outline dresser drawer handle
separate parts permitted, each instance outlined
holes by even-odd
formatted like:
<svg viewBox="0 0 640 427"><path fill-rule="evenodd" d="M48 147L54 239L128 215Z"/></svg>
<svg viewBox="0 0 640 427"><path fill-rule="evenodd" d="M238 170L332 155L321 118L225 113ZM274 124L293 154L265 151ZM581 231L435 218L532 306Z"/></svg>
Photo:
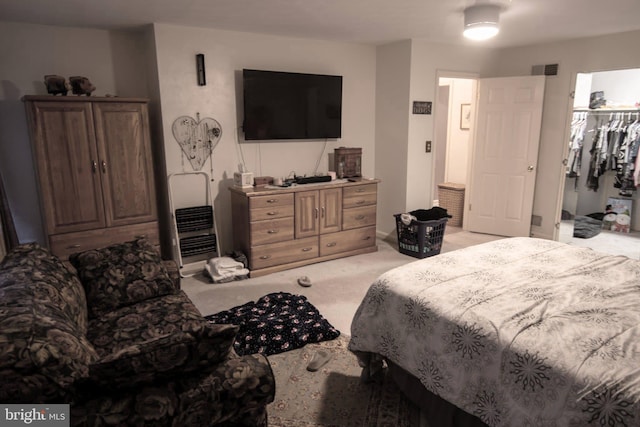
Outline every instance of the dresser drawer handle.
<svg viewBox="0 0 640 427"><path fill-rule="evenodd" d="M272 212L268 212L267 215L269 216L273 216L278 214L278 212L276 211L270 211Z"/></svg>
<svg viewBox="0 0 640 427"><path fill-rule="evenodd" d="M355 219L359 221L364 219L367 217L364 215L358 215Z"/></svg>
<svg viewBox="0 0 640 427"><path fill-rule="evenodd" d="M269 255L264 255L259 258L262 260L267 260L271 258L271 256Z"/></svg>
<svg viewBox="0 0 640 427"><path fill-rule="evenodd" d="M360 200L356 202L356 204L361 205L367 202L364 200Z"/></svg>
<svg viewBox="0 0 640 427"><path fill-rule="evenodd" d="M67 246L67 249L74 249L79 248L82 246L79 244L75 244Z"/></svg>
<svg viewBox="0 0 640 427"><path fill-rule="evenodd" d="M306 247L301 250L304 252L308 252L312 250L314 248L310 247Z"/></svg>
<svg viewBox="0 0 640 427"><path fill-rule="evenodd" d="M331 243L327 243L326 246L327 247L334 247L338 244L335 242L329 242Z"/></svg>
<svg viewBox="0 0 640 427"><path fill-rule="evenodd" d="M362 240L366 241L371 239L371 236L365 236Z"/></svg>
<svg viewBox="0 0 640 427"><path fill-rule="evenodd" d="M362 193L365 192L365 189L359 188L360 189L356 189L357 194L358 193Z"/></svg>
<svg viewBox="0 0 640 427"><path fill-rule="evenodd" d="M134 238L137 239L141 239L149 237L146 235L148 234L138 234L140 235L135 235Z"/></svg>
<svg viewBox="0 0 640 427"><path fill-rule="evenodd" d="M277 203L278 199L270 199L266 201L268 202L266 203Z"/></svg>
<svg viewBox="0 0 640 427"><path fill-rule="evenodd" d="M279 232L279 230L268 230L267 233L270 234L275 234Z"/></svg>

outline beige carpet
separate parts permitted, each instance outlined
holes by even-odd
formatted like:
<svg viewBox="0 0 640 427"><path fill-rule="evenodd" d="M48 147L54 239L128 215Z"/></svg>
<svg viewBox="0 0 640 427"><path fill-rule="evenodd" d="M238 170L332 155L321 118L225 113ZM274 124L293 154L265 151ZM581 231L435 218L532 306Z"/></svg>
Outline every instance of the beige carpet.
<svg viewBox="0 0 640 427"><path fill-rule="evenodd" d="M305 295L308 299L332 325L346 335L350 335L350 327L353 316L370 285L381 274L391 269L417 260L416 258L398 253L397 243L378 239L378 252L349 257L315 264L271 274L261 277L227 283L214 284L201 274L182 280L182 287L203 314L208 315L252 301L272 292L286 292ZM501 237L462 231L455 227L446 227L442 253L493 240ZM308 276L312 282L312 286L304 289L296 282L299 276Z"/></svg>
<svg viewBox="0 0 640 427"><path fill-rule="evenodd" d="M276 380L276 400L268 406L269 427L427 427L426 421L420 419L420 410L404 397L390 378L386 378L380 383L363 384L359 377L361 370L355 356L347 350L348 338L340 335L337 339L316 344L309 344L301 349L269 356ZM316 372L310 372L306 368L317 349L324 349L332 355L330 361Z"/></svg>

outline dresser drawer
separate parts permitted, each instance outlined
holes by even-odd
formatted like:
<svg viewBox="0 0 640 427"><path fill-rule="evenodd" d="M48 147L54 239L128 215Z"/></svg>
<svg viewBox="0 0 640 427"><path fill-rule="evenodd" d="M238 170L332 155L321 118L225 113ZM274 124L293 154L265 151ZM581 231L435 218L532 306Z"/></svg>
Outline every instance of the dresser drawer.
<svg viewBox="0 0 640 427"><path fill-rule="evenodd" d="M270 208L284 206L289 205L293 206L294 202L294 197L293 193L287 193L285 194L271 195L251 197L250 199L249 206L251 210L261 208Z"/></svg>
<svg viewBox="0 0 640 427"><path fill-rule="evenodd" d="M368 206L346 209L343 210L343 220L342 229L346 230L368 226L375 225L376 223L376 205L368 205Z"/></svg>
<svg viewBox="0 0 640 427"><path fill-rule="evenodd" d="M142 237L146 237L151 244L159 247L159 233L158 222L154 222L107 228L55 235L50 235L49 240L50 248L51 252L60 258L66 260L70 254L81 252L92 249L102 248L114 244L133 240Z"/></svg>
<svg viewBox="0 0 640 427"><path fill-rule="evenodd" d="M366 184L357 186L345 187L343 190L343 208L347 208L358 207L368 205L372 205L377 203L377 184Z"/></svg>
<svg viewBox="0 0 640 427"><path fill-rule="evenodd" d="M373 226L323 235L320 236L320 256L332 255L347 251L365 248L376 244L376 233L375 226Z"/></svg>
<svg viewBox="0 0 640 427"><path fill-rule="evenodd" d="M250 224L251 234L251 246L254 246L290 240L294 239L294 219L292 217L278 219L253 222Z"/></svg>
<svg viewBox="0 0 640 427"><path fill-rule="evenodd" d="M278 218L293 217L294 213L294 208L293 204L291 205L285 205L269 207L262 208L252 209L249 216L250 221L256 221L276 219Z"/></svg>
<svg viewBox="0 0 640 427"><path fill-rule="evenodd" d="M253 247L251 250L250 265L250 269L260 269L282 264L315 258L318 256L318 237L309 237L311 238L300 239Z"/></svg>

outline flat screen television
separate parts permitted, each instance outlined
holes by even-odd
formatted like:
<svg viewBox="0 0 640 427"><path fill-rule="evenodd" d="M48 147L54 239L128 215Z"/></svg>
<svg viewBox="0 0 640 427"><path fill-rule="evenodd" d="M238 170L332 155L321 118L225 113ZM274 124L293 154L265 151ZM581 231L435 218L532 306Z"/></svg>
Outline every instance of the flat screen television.
<svg viewBox="0 0 640 427"><path fill-rule="evenodd" d="M342 98L342 76L267 71L243 69L243 84L244 116L243 127L245 140L308 140L336 139L341 137Z"/></svg>

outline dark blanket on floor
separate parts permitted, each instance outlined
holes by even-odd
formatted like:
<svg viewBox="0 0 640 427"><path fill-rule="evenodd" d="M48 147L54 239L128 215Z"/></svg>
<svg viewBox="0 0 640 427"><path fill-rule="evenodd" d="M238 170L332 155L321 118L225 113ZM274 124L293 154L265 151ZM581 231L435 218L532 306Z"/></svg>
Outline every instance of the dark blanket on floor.
<svg viewBox="0 0 640 427"><path fill-rule="evenodd" d="M267 355L280 353L302 347L308 343L320 342L335 339L341 333L331 325L308 300L305 296L281 292L269 294L262 297L256 302L251 302L206 317L211 323L230 324L240 325L240 329L234 343L234 349L240 355L259 353Z"/></svg>
<svg viewBox="0 0 640 427"><path fill-rule="evenodd" d="M581 216L577 215L574 220L574 228L573 237L582 238L590 238L595 236L599 234L602 229L602 221L593 218L589 216Z"/></svg>

